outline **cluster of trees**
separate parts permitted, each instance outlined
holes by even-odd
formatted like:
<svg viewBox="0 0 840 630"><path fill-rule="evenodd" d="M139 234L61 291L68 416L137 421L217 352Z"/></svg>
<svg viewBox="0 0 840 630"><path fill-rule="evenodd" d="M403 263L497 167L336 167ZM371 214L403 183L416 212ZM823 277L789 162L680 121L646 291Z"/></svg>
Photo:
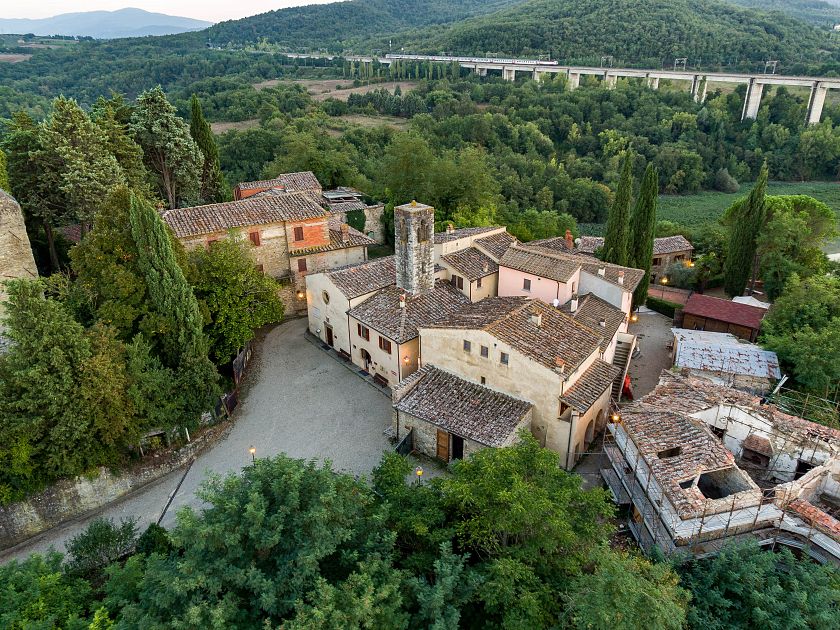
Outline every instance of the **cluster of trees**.
<svg viewBox="0 0 840 630"><path fill-rule="evenodd" d="M171 627L244 628L498 628L677 629L681 628L834 627L840 622L836 569L796 559L789 553L760 552L756 543L729 548L715 558L684 563L656 562L610 547L612 505L605 490L582 491L580 477L561 470L555 455L527 436L514 448L488 449L454 466L451 475L425 484L405 484L411 465L397 455L386 455L373 475L372 486L317 465L285 458L259 459L239 476L211 477L200 493L207 506L200 514L185 508L170 532L153 524L132 546L136 531L132 522L118 524L98 521L69 544L66 561L55 553L0 567L0 621L5 627L132 628Z"/></svg>
<svg viewBox="0 0 840 630"><path fill-rule="evenodd" d="M130 458L142 436L153 429L171 432L181 427L195 428L202 413L210 409L220 381L217 366L226 366L262 324L279 320L284 313L276 282L260 273L250 260L247 244L235 235L209 248L186 254L161 218L162 196L174 207L192 200L216 201L226 195L215 142L197 99L193 100L191 127L177 116L159 88L143 94L133 106L118 97L100 101L89 116L73 100L57 99L51 116L39 124L21 113L14 119L12 132L3 140L9 156L9 185L22 203L27 220L51 234L57 223L76 222L82 227L82 243L69 250L69 265L61 266L54 239L49 240L54 273L41 281L18 280L10 283L4 323L10 347L0 358L0 504L16 500L59 478L77 475L104 465L118 465Z"/></svg>

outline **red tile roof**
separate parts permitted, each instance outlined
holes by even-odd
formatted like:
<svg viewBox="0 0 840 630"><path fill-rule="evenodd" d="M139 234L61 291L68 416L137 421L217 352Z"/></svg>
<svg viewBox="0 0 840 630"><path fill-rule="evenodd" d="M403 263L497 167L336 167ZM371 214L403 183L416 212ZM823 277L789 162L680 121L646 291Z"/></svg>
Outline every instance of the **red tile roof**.
<svg viewBox="0 0 840 630"><path fill-rule="evenodd" d="M684 308L684 313L716 320L738 325L753 329L758 329L767 311L764 309L719 298L710 297L702 294L694 293L689 299Z"/></svg>

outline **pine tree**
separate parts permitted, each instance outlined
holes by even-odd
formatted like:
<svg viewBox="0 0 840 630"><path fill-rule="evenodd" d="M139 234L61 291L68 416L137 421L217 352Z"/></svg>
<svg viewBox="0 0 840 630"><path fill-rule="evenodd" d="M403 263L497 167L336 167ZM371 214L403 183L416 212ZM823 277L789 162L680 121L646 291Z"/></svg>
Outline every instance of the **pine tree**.
<svg viewBox="0 0 840 630"><path fill-rule="evenodd" d="M621 176L613 203L609 212L602 255L603 261L624 266L628 264L629 213L633 187L632 168L633 157L630 152L626 152Z"/></svg>
<svg viewBox="0 0 840 630"><path fill-rule="evenodd" d="M176 113L175 109L168 101L162 89L158 86L141 94L137 100L137 107L132 117L131 130L137 143L143 148L145 164L157 179L159 194L167 200L170 208L187 206L198 201L200 194L200 180L203 158L200 150L190 135L189 127Z"/></svg>
<svg viewBox="0 0 840 630"><path fill-rule="evenodd" d="M211 128L204 117L200 102L194 93L191 99L191 111L190 134L204 156L201 174L200 196L202 203L216 203L225 201L227 187L220 166L218 149Z"/></svg>
<svg viewBox="0 0 840 630"><path fill-rule="evenodd" d="M628 265L645 271L644 277L635 290L633 300L634 308L645 302L650 281L650 271L652 260L656 221L656 215L659 187L659 180L658 171L652 164L648 164L643 179L638 199L633 210L630 229L630 241L628 259Z"/></svg>
<svg viewBox="0 0 840 630"><path fill-rule="evenodd" d="M724 265L724 287L727 294L733 297L742 295L750 277L755 271L756 264L757 240L764 222L766 203L765 199L768 176L768 169L765 163L748 198L736 203L730 212L728 253Z"/></svg>

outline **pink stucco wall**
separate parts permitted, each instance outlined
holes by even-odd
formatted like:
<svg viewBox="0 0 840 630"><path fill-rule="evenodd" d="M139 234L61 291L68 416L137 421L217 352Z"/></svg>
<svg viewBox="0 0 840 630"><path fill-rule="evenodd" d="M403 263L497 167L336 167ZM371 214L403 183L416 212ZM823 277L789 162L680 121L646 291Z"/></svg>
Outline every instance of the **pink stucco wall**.
<svg viewBox="0 0 840 630"><path fill-rule="evenodd" d="M573 292L578 290L579 278L579 271L566 283L562 283L552 280L505 267L500 267L498 293L499 297L516 296L523 296L540 299L551 305L555 299L559 299L560 303L564 304L570 300ZM531 286L530 291L523 290L524 282L526 278L531 280Z"/></svg>

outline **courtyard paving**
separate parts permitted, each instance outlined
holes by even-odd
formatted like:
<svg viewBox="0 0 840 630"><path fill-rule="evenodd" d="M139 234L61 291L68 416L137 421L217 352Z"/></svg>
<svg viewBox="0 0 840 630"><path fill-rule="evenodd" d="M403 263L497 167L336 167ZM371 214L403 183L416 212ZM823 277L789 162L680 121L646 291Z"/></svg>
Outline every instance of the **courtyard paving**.
<svg viewBox="0 0 840 630"><path fill-rule="evenodd" d="M61 552L68 539L83 530L92 519L101 516L115 519L136 517L141 531L150 523L157 520L173 492L175 496L162 522L163 526L173 526L177 510L186 507L201 508L196 492L208 473L235 473L251 463L250 446L255 446L257 458L284 453L295 458L331 461L333 469L366 477L378 463L384 451L393 448L383 434L391 419L390 397L361 379L339 362L329 359L322 350L305 340L306 319L287 322L271 330L262 341L247 378L241 404L235 413L235 423L227 437L199 456L186 474L183 468L92 514L55 528L0 554L0 563L35 552L45 552L51 545Z"/></svg>

